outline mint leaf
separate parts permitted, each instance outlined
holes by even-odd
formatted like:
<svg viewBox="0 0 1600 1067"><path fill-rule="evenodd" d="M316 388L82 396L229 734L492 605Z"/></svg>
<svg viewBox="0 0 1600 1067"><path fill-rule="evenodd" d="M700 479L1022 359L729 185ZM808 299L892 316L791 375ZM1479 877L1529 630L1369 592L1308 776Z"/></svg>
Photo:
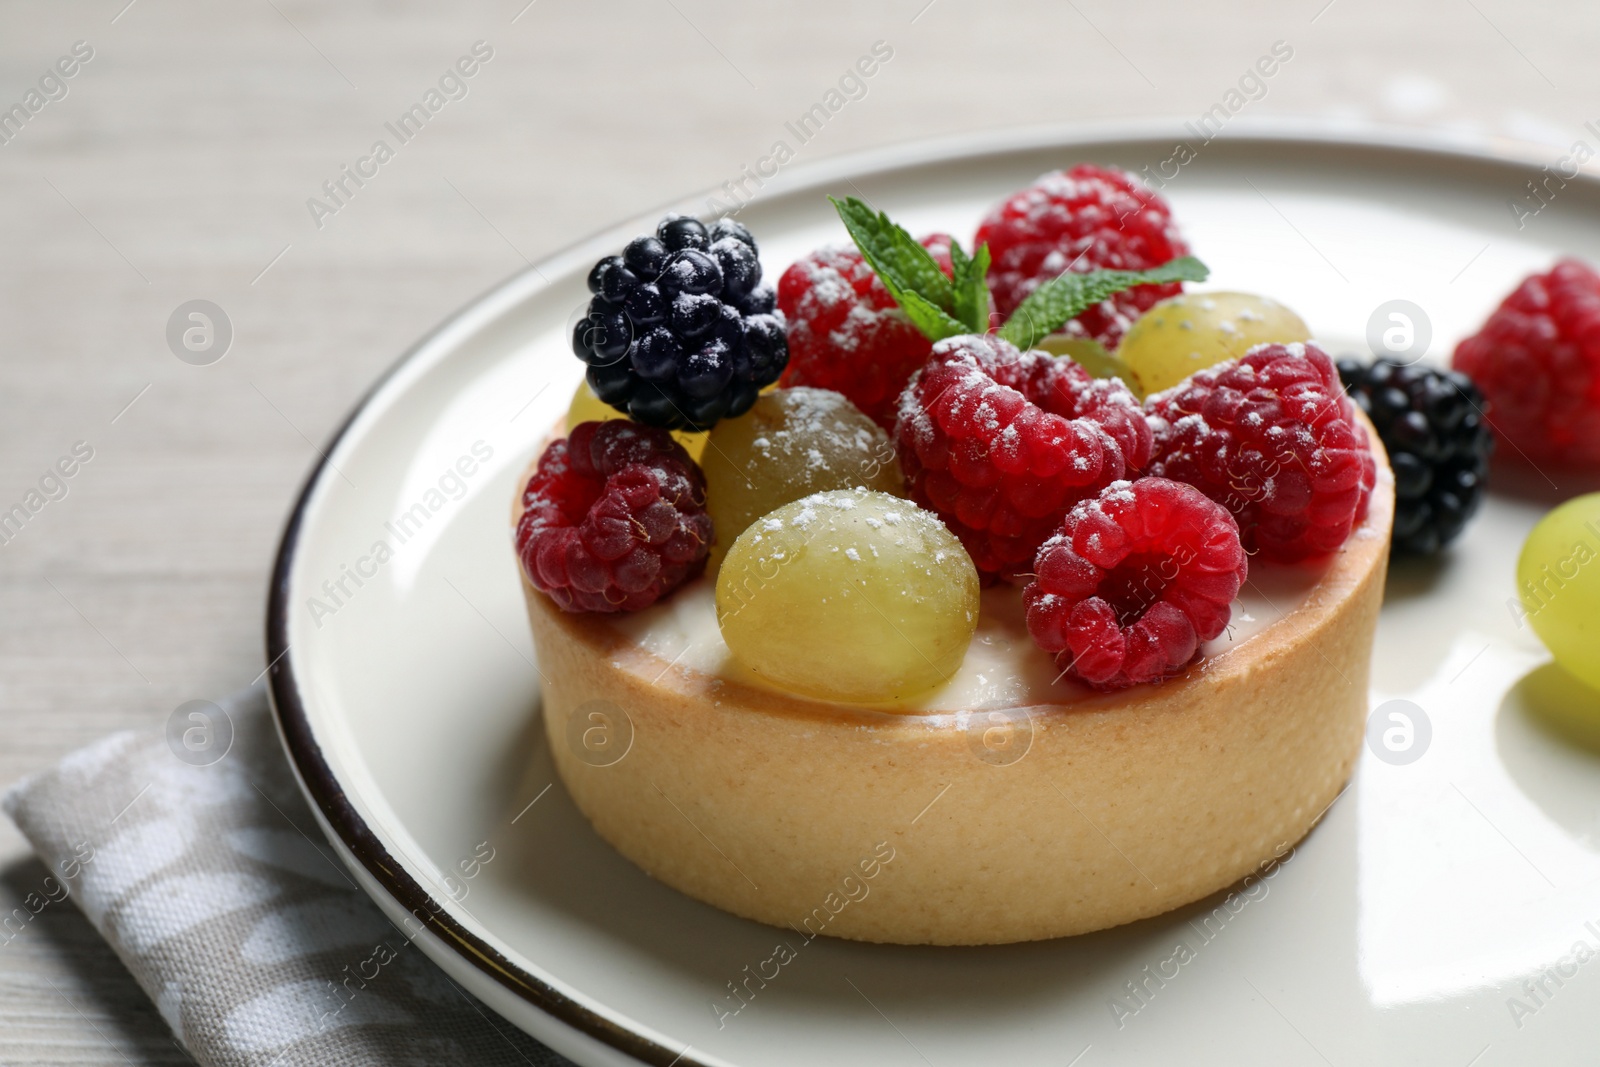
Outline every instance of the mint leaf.
<svg viewBox="0 0 1600 1067"><path fill-rule="evenodd" d="M948 337L974 332L970 327L916 292L909 291L893 295L915 327L932 341L936 342Z"/></svg>
<svg viewBox="0 0 1600 1067"><path fill-rule="evenodd" d="M929 252L902 228L858 198L849 197L842 201L830 196L832 203L866 262L882 280L896 302L905 308L904 294L916 293L940 312L948 312L953 306L952 283Z"/></svg>
<svg viewBox="0 0 1600 1067"><path fill-rule="evenodd" d="M985 278L990 264L990 254L986 243L979 246L974 257L968 257L957 241L952 240L950 249L954 276L952 284L954 317L966 326L966 332L980 334L987 331L990 308L989 293Z"/></svg>
<svg viewBox="0 0 1600 1067"><path fill-rule="evenodd" d="M1121 291L1143 284L1155 284L1182 281L1204 281L1208 276L1209 270L1195 257L1185 255L1153 269L1142 271L1102 270L1079 273L1068 271L1041 285L1017 307L1000 332L1001 337L1024 350L1034 347L1040 339L1055 331L1090 307Z"/></svg>
<svg viewBox="0 0 1600 1067"><path fill-rule="evenodd" d="M959 241L952 238L951 242L950 253L953 269L953 280L952 284L954 289L960 289L965 274L969 271L972 260L961 247Z"/></svg>
<svg viewBox="0 0 1600 1067"><path fill-rule="evenodd" d="M967 333L984 333L988 327L990 300L985 278L991 258L987 246L980 246L975 256L970 256L952 239L950 251L954 278L947 276L929 251L900 226L856 197L841 199L829 197L865 261L914 325L932 341Z"/></svg>

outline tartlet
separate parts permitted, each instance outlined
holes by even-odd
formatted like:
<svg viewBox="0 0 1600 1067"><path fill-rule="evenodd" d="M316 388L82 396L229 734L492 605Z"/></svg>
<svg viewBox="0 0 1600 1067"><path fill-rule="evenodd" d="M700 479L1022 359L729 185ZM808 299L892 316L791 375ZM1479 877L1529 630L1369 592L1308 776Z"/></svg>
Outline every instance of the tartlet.
<svg viewBox="0 0 1600 1067"><path fill-rule="evenodd" d="M654 878L705 903L800 934L892 943L996 944L1084 933L1152 916L1207 896L1280 856L1309 831L1345 785L1359 752L1368 708L1368 670L1386 570L1394 503L1393 480L1376 433L1361 415L1379 468L1364 520L1294 606L1235 646L1205 657L1166 683L1101 694L1063 684L1060 698L1013 707L889 709L817 701L661 654L611 616L566 613L522 578L541 669L545 732L562 782L599 835ZM1014 655L1041 657L1022 631Z"/></svg>

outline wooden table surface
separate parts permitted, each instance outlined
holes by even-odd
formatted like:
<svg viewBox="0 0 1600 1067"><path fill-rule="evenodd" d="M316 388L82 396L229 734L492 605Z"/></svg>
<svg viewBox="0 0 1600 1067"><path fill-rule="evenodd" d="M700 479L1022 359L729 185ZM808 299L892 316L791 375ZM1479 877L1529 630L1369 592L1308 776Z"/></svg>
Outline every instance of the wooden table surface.
<svg viewBox="0 0 1600 1067"><path fill-rule="evenodd" d="M0 107L10 108L77 43L91 54L0 151L0 512L19 502L56 459L86 441L94 458L0 549L0 786L114 729L159 729L180 702L233 692L261 672L263 593L282 518L317 449L370 381L432 324L510 272L611 222L738 175L880 40L894 57L799 155L806 160L914 138L1075 120L1199 116L1278 40L1294 50L1250 114L1442 127L1542 144L1554 162L1600 104L1600 20L1580 1L1453 0L1405 5L1365 0L1185 4L939 0L742 4L726 0L505 0L316 4L301 0L14 0L0 8ZM0 952L0 1061L10 1064L188 1063L152 1007L74 908L48 909ZM493 55L448 106L333 215L313 218L311 199L479 40ZM198 297L218 303L234 326L232 349L215 365L190 366L168 349L165 324L179 304ZM10 824L0 819L0 914L15 908L46 874Z"/></svg>

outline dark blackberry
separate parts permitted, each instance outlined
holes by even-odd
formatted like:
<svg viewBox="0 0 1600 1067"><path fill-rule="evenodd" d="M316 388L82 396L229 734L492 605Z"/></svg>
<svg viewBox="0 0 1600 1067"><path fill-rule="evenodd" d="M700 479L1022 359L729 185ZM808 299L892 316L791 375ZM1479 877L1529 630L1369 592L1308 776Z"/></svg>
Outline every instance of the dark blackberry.
<svg viewBox="0 0 1600 1067"><path fill-rule="evenodd" d="M621 255L602 258L587 276L592 299L573 330L573 350L588 366L587 379L598 398L639 422L668 429L707 430L721 418L740 415L748 410L763 387L777 380L788 361L785 327L770 286L760 286L762 273L754 239L741 223L722 218L709 228L689 216L668 216L653 235L633 239Z"/></svg>
<svg viewBox="0 0 1600 1067"><path fill-rule="evenodd" d="M678 215L664 217L657 229L657 238L662 241L669 250L674 252L686 249L704 250L711 243L707 228L694 217Z"/></svg>
<svg viewBox="0 0 1600 1067"><path fill-rule="evenodd" d="M753 235L743 224L731 218L723 217L715 221L709 229L709 237L713 244L726 237L732 237L748 245L753 252L760 252Z"/></svg>
<svg viewBox="0 0 1600 1067"><path fill-rule="evenodd" d="M1349 395L1372 420L1388 452L1395 479L1396 505L1392 544L1400 551L1422 555L1433 554L1455 539L1482 504L1495 439L1483 418L1484 397L1468 377L1458 372L1384 359L1369 364L1351 357L1338 361L1339 374Z"/></svg>
<svg viewBox="0 0 1600 1067"><path fill-rule="evenodd" d="M752 291L748 297L738 302L738 306L745 315L771 315L776 307L776 295L772 286L759 286Z"/></svg>

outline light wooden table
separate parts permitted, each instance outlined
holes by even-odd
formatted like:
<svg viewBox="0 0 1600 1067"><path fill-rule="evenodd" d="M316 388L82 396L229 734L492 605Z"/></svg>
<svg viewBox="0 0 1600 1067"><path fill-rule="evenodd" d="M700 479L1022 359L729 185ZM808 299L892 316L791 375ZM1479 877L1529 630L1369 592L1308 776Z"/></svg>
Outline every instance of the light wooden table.
<svg viewBox="0 0 1600 1067"><path fill-rule="evenodd" d="M0 106L10 107L79 40L94 54L0 151L0 511L10 508L78 440L94 448L93 459L0 550L0 783L7 783L116 728L157 729L181 701L232 692L261 671L263 590L283 515L316 450L368 383L419 334L507 273L608 223L738 174L880 39L894 57L800 154L810 160L882 143L999 127L1138 116L1194 117L1216 103L1277 40L1295 51L1250 113L1440 125L1564 147L1595 114L1600 24L1579 0L1529 7L1499 0L1400 5L1374 0L1186 4L920 0L871 5L834 0L760 6L717 0L312 4L303 0L30 2L0 8ZM188 1063L143 995L72 907L50 908L0 953L0 1061L15 1063ZM318 228L306 204L479 39L494 55L427 127ZM178 304L199 297L219 303L235 327L231 352L213 366L189 366L169 352L164 326ZM45 875L8 823L0 820L0 913L14 907Z"/></svg>

